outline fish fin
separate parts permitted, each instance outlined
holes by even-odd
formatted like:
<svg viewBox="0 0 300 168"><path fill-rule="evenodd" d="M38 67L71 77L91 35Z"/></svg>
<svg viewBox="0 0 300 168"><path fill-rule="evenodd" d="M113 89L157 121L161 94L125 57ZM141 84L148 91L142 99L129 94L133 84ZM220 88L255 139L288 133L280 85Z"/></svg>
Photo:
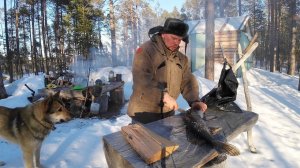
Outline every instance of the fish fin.
<svg viewBox="0 0 300 168"><path fill-rule="evenodd" d="M214 165L219 164L226 160L227 159L227 155L224 153L220 154L218 156L206 163L204 167L210 167Z"/></svg>
<svg viewBox="0 0 300 168"><path fill-rule="evenodd" d="M225 153L231 156L235 156L240 155L240 152L234 145L220 141L214 141L213 144L218 148L216 149L222 153Z"/></svg>
<svg viewBox="0 0 300 168"><path fill-rule="evenodd" d="M213 135L215 135L223 129L220 127L209 127L210 133Z"/></svg>

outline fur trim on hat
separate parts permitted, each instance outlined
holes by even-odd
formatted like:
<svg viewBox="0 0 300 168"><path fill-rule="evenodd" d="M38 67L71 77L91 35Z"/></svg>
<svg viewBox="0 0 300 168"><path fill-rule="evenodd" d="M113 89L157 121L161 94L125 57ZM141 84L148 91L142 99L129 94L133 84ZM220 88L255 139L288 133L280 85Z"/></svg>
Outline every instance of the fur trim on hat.
<svg viewBox="0 0 300 168"><path fill-rule="evenodd" d="M164 25L163 29L161 33L165 33L172 34L182 37L186 37L187 35L187 31L188 33L189 26L181 20L180 19L172 18L167 18L164 24Z"/></svg>

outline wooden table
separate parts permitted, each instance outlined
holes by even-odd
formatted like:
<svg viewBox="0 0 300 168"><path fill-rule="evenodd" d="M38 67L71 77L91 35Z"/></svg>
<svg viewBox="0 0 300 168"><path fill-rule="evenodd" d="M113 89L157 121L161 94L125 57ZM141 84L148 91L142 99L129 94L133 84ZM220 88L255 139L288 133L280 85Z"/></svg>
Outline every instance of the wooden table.
<svg viewBox="0 0 300 168"><path fill-rule="evenodd" d="M126 141L120 131L115 133L110 134L103 137L104 149L107 163L110 168L128 168L132 167L136 168L147 167L196 167L205 163L211 159L210 157L217 152L208 143L203 140L194 141L187 139L186 130L180 114L144 125L152 131L173 142L179 144L179 148L172 154L172 156L157 162L151 165L147 165L137 154ZM214 109L208 109L206 115L208 127L222 127L222 129L217 136L223 135L229 142L231 140L241 133L246 131L254 126L258 119L258 114L246 111L226 112Z"/></svg>

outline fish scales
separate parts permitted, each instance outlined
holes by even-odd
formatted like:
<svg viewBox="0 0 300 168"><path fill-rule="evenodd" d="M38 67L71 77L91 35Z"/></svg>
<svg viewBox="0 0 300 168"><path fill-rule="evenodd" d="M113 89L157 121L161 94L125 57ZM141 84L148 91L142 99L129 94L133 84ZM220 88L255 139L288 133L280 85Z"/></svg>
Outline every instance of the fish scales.
<svg viewBox="0 0 300 168"><path fill-rule="evenodd" d="M222 140L217 139L211 134L209 129L205 121L201 117L200 115L195 112L191 110L189 110L183 115L183 119L187 127L195 136L203 139L207 142L211 144L218 152L220 154L226 153L227 154L232 156L236 156L240 154L239 150L234 146L226 142L220 141Z"/></svg>

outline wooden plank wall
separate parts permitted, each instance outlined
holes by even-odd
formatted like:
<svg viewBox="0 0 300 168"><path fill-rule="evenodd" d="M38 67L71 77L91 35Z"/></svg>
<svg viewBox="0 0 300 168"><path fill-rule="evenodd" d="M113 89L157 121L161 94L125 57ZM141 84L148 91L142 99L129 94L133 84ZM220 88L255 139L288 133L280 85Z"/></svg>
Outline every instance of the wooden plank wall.
<svg viewBox="0 0 300 168"><path fill-rule="evenodd" d="M234 56L237 50L238 45L240 37L240 32L238 31L227 31L225 32L219 32L215 33L215 53L214 51L215 62L223 63L224 62L224 58L222 54L222 50L220 44L221 44L223 49L224 55L227 59L227 60L232 66L234 63Z"/></svg>

